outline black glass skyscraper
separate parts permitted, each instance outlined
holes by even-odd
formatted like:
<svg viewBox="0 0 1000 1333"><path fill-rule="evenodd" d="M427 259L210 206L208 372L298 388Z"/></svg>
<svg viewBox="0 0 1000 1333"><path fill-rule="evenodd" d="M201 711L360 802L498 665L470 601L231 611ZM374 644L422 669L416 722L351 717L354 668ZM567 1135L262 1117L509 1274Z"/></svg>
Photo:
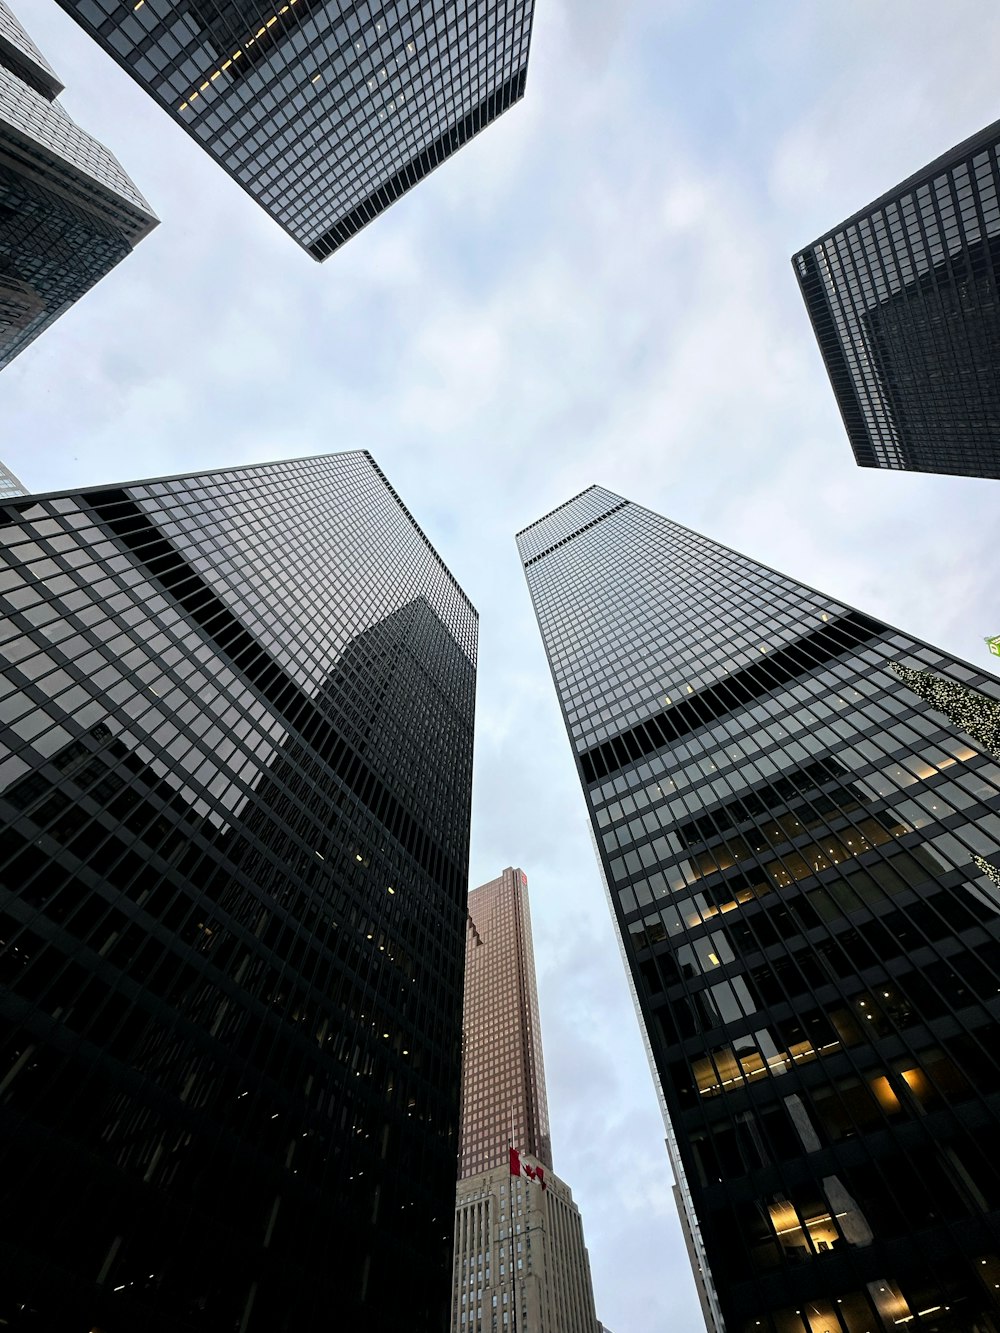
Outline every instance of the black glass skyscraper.
<svg viewBox="0 0 1000 1333"><path fill-rule="evenodd" d="M0 370L121 260L155 226L157 221L148 204L108 150L73 123L56 99L63 86L7 6L0 0Z"/></svg>
<svg viewBox="0 0 1000 1333"><path fill-rule="evenodd" d="M728 1333L901 1333L998 1333L1000 1320L1000 784L1000 683L932 647L596 486L522 531L518 543L589 809L603 870L669 1119L668 1134L716 1327Z"/></svg>
<svg viewBox="0 0 1000 1333"><path fill-rule="evenodd" d="M345 2L336 0L119 0L59 0L65 9L317 260L324 259L524 94L533 0L413 0Z"/></svg>
<svg viewBox="0 0 1000 1333"><path fill-rule="evenodd" d="M1000 470L1000 125L999 121L935 161L798 254L792 261L857 461L862 466L999 478Z"/></svg>
<svg viewBox="0 0 1000 1333"><path fill-rule="evenodd" d="M11 1330L99 1329L104 1333L303 1333L335 1327L437 1333L447 1321L458 1118L477 614L369 455L353 453L10 501L0 508L4 743L0 767L0 1320Z"/></svg>

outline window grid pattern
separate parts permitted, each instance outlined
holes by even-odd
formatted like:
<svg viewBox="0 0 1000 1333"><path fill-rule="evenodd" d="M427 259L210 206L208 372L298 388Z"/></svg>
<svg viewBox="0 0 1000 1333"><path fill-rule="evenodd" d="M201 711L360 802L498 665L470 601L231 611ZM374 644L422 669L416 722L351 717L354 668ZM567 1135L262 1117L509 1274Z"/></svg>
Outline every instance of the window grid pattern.
<svg viewBox="0 0 1000 1333"><path fill-rule="evenodd" d="M589 1264L580 1216L568 1187L552 1171L552 1158L526 874L508 866L501 875L469 893L465 980L461 1131L455 1217L451 1333L503 1333L504 1329L558 1330L562 1333L593 1333L596 1321ZM512 1144L521 1155L522 1168L542 1168L546 1187L526 1176L510 1175L509 1150Z"/></svg>
<svg viewBox="0 0 1000 1333"><path fill-rule="evenodd" d="M0 0L0 64L18 74L24 81L50 97L56 96L64 89L54 71L4 1Z"/></svg>
<svg viewBox="0 0 1000 1333"><path fill-rule="evenodd" d="M631 503L527 568L526 576L579 767L600 857L710 1270L728 1331L863 1333L912 1327L944 1333L1000 1329L1000 1180L994 1153L1000 1109L1000 891L974 858L1000 867L1000 762L900 680L891 664L901 663L1000 699L1000 683L928 646ZM638 754L622 740L655 711L661 744Z"/></svg>
<svg viewBox="0 0 1000 1333"><path fill-rule="evenodd" d="M324 258L524 94L533 0L397 0L385 4L339 0L191 0L183 7L174 0L144 0L137 6L118 0L59 0L67 10L318 261Z"/></svg>
<svg viewBox="0 0 1000 1333"><path fill-rule="evenodd" d="M521 531L517 536L519 554L525 563L538 558L545 552L561 544L577 532L603 518L622 503L621 498L595 485Z"/></svg>
<svg viewBox="0 0 1000 1333"><path fill-rule="evenodd" d="M0 809L0 1316L14 1331L41 1326L298 1333L329 1328L330 1311L364 1329L438 1331L447 1319L460 1083L461 1015L475 668L475 613L370 457L354 453L7 502L0 518L2 641Z"/></svg>
<svg viewBox="0 0 1000 1333"><path fill-rule="evenodd" d="M524 1178L510 1177L506 1164L459 1180L457 1192L450 1333L526 1333L531 1330L565 1333L593 1333L597 1325L589 1261L580 1214L568 1186L550 1171L546 1171L546 1190Z"/></svg>
<svg viewBox="0 0 1000 1333"><path fill-rule="evenodd" d="M859 465L1000 478L1000 121L963 144L793 258L793 264Z"/></svg>
<svg viewBox="0 0 1000 1333"><path fill-rule="evenodd" d="M464 1005L464 1038L459 1179L507 1164L510 1143L551 1169L551 1144L526 875L519 869L507 868L500 877L472 890L469 894Z"/></svg>
<svg viewBox="0 0 1000 1333"><path fill-rule="evenodd" d="M157 223L150 207L110 152L73 122L53 96L59 85L45 86L44 70L28 58L34 48L8 8L0 1L0 370L125 256Z"/></svg>

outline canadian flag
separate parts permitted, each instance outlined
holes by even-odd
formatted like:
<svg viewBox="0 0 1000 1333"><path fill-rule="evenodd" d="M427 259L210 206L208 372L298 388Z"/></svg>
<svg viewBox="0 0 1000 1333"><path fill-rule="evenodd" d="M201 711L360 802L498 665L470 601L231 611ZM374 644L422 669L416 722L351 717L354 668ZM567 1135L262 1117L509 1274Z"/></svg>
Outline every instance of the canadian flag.
<svg viewBox="0 0 1000 1333"><path fill-rule="evenodd" d="M544 1168L538 1165L530 1165L526 1160L522 1163L519 1151L511 1145L510 1150L510 1176L524 1176L541 1185L544 1191L547 1187Z"/></svg>

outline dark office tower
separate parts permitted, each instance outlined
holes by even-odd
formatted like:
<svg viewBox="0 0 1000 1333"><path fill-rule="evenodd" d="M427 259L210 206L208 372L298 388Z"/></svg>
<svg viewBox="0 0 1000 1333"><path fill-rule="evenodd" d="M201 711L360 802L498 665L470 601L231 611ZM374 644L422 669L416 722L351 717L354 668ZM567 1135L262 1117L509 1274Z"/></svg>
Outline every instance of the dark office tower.
<svg viewBox="0 0 1000 1333"><path fill-rule="evenodd" d="M1000 125L999 121L935 161L798 254L792 261L859 466L1000 478Z"/></svg>
<svg viewBox="0 0 1000 1333"><path fill-rule="evenodd" d="M59 0L63 7L139 82L314 259L323 260L523 95L526 78L533 0L404 0L350 4L337 0L159 0Z"/></svg>
<svg viewBox="0 0 1000 1333"><path fill-rule="evenodd" d="M600 859L668 1116L668 1136L713 1322L727 1333L997 1333L1000 1324L1000 894L985 865L1000 867L1000 767L956 721L958 710L1000 699L1000 682L925 644L596 486L519 533L518 543L591 816Z"/></svg>
<svg viewBox="0 0 1000 1333"><path fill-rule="evenodd" d="M25 499L0 505L4 657L0 813L0 1319L11 1331L97 1329L104 1333L308 1333L333 1327L440 1333L448 1318L459 1098L476 614L369 455L352 453Z"/></svg>
<svg viewBox="0 0 1000 1333"><path fill-rule="evenodd" d="M56 99L63 86L6 5L0 0L0 369L116 265L158 223L149 206L109 150L74 124Z"/></svg>

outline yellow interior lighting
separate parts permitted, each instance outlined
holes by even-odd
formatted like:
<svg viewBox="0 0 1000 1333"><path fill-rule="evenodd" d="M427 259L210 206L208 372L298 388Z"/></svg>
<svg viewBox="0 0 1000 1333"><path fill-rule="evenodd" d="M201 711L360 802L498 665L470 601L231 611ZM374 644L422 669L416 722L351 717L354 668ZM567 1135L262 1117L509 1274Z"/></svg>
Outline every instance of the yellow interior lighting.
<svg viewBox="0 0 1000 1333"><path fill-rule="evenodd" d="M239 58L244 54L244 49L237 49L219 68L211 73L206 81L200 85L199 89L190 93L188 99L179 104L178 111L185 111L190 105L204 90ZM299 0L289 0L258 29L256 33L244 43L244 47L249 48L259 38L264 35L269 28L278 21L279 17L288 12ZM138 9L146 0L140 0L134 8Z"/></svg>
<svg viewBox="0 0 1000 1333"><path fill-rule="evenodd" d="M928 1079L922 1069L915 1068L902 1071L902 1077L910 1089L920 1101L929 1100L932 1094L932 1088Z"/></svg>
<svg viewBox="0 0 1000 1333"><path fill-rule="evenodd" d="M875 1096L881 1108L889 1114L894 1114L900 1110L900 1103L887 1077L881 1076L871 1080L870 1085Z"/></svg>
<svg viewBox="0 0 1000 1333"><path fill-rule="evenodd" d="M801 1224L795 1209L790 1203L785 1202L778 1204L773 1204L769 1206L770 1221L776 1234L782 1234L794 1230L801 1229Z"/></svg>

